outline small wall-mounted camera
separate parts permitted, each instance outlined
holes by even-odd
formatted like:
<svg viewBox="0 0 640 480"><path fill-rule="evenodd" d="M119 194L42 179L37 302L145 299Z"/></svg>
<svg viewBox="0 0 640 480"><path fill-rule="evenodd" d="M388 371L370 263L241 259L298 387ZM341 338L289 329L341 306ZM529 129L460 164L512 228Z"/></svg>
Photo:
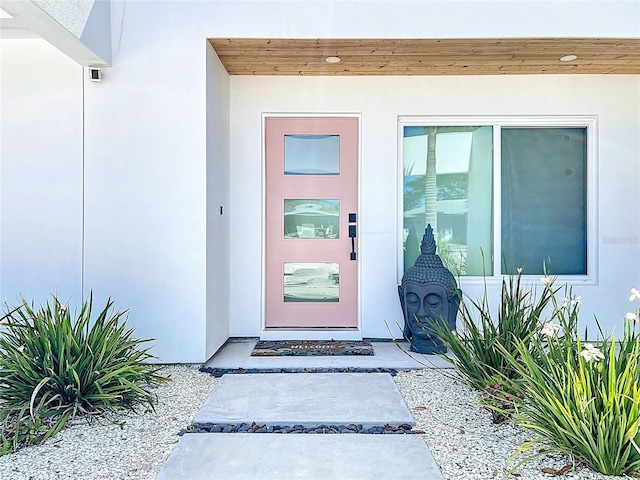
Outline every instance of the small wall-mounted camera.
<svg viewBox="0 0 640 480"><path fill-rule="evenodd" d="M90 81L95 82L100 82L102 78L102 72L100 68L94 67L89 67L89 77Z"/></svg>

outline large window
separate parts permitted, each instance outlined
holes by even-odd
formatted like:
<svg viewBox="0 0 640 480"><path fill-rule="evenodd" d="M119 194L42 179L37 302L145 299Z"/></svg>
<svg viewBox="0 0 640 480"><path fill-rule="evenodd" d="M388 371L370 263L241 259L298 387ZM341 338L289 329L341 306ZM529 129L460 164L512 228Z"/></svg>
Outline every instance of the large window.
<svg viewBox="0 0 640 480"><path fill-rule="evenodd" d="M427 223L434 229L439 254L446 266L456 275L475 276L515 273L520 267L525 275L539 275L546 269L550 274L586 277L592 276L590 242L594 206L588 207L593 198L593 144L595 121L594 117L524 119L511 117L494 119L468 119L464 122L408 118L400 120L402 167L402 262L405 272L419 255L419 245Z"/></svg>

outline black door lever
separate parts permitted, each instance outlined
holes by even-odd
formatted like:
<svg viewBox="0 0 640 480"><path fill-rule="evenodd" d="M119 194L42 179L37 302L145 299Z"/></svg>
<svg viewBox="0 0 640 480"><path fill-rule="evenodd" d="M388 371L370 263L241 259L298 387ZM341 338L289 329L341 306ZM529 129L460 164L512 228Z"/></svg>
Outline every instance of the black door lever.
<svg viewBox="0 0 640 480"><path fill-rule="evenodd" d="M356 225L349 225L349 236L351 239L351 247L352 249L350 255L350 260L354 261L357 260L357 255L355 249L355 240L357 233L357 229Z"/></svg>

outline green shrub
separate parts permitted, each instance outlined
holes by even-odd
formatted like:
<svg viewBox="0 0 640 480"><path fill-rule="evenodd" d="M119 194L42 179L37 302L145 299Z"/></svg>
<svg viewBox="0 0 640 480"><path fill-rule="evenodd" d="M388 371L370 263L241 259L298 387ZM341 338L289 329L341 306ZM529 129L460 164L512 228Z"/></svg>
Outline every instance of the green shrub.
<svg viewBox="0 0 640 480"><path fill-rule="evenodd" d="M502 423L510 419L512 414L517 408L518 404L523 400L519 379L507 379L500 375L493 375L492 382L485 386L481 398L481 404L485 406L491 413L493 423L498 424Z"/></svg>
<svg viewBox="0 0 640 480"><path fill-rule="evenodd" d="M618 345L614 336L603 338L597 347L582 341L576 331L577 301L568 296L561 307L550 288L557 314L558 324L564 335L548 335L536 337L532 343L516 342L516 353L502 349L504 356L521 377L526 400L520 405L516 418L519 424L535 433L537 438L524 444L518 453L531 454L519 464L541 455L555 452L569 454L598 472L608 475L634 474L640 470L640 387L638 383L638 367L640 363L640 339L635 322L639 312L627 314L623 336ZM567 308L567 300L574 303L574 309Z"/></svg>
<svg viewBox="0 0 640 480"><path fill-rule="evenodd" d="M123 408L134 410L141 402L153 410L154 398L149 387L167 380L158 373L158 367L146 362L154 357L142 346L151 340L133 338L133 330L126 328L123 311L112 312L113 303L110 298L96 318L92 318L93 299L91 294L77 313L72 314L67 306L56 298L37 309L23 299L21 305L11 308L5 304L5 313L1 319L4 329L0 334L0 420L4 421L0 429L0 446L5 452L7 442L11 443L13 451L22 443L37 443L57 433L75 414L99 414Z"/></svg>
<svg viewBox="0 0 640 480"><path fill-rule="evenodd" d="M461 302L458 317L463 327L457 331L451 331L447 321L437 322L434 326L434 332L444 343L450 352L454 354L454 358L444 357L452 362L467 384L473 389L484 391L487 387L496 383L496 376L512 383L520 376L505 358L503 351L511 352L515 358L518 354L515 347L518 341L527 344L540 327L540 320L547 305L551 299L552 286L545 288L538 299L534 290L525 290L522 284L522 275L520 270L517 275L504 277L502 281L500 305L498 307L498 317L494 320L488 299L486 284L484 295L481 300L470 300L470 307L465 299ZM517 388L514 384L509 388Z"/></svg>

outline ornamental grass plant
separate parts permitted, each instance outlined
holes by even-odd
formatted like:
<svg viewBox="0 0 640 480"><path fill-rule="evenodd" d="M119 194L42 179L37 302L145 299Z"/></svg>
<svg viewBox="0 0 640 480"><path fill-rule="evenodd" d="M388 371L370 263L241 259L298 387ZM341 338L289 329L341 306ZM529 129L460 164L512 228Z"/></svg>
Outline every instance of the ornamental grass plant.
<svg viewBox="0 0 640 480"><path fill-rule="evenodd" d="M517 275L504 277L501 286L501 295L496 318L489 304L486 283L483 297L479 300L463 299L460 304L458 319L462 327L453 332L446 321L436 322L433 327L434 332L443 342L450 352L454 354L454 358L444 357L452 363L470 388L485 392L488 387L496 384L496 376L510 385L509 389L516 389L513 381L519 378L517 370L506 360L504 352L510 352L513 357L518 357L519 353L515 346L520 342L526 346L539 329L540 321L544 311L552 297L553 283L543 290L538 298L534 290L526 290L522 281L522 272L519 268Z"/></svg>
<svg viewBox="0 0 640 480"><path fill-rule="evenodd" d="M640 309L626 315L622 339L617 342L614 336L602 337L597 346L582 340L575 330L578 303L566 296L563 305L559 305L551 288L546 285L556 310L557 328L548 328L544 335L538 336L531 342L515 341L516 354L501 347L503 356L522 379L521 383L526 401L521 403L515 418L517 423L537 434L534 439L524 444L514 457L525 453L525 458L514 467L539 456L551 453L564 453L572 456L597 472L607 475L636 474L640 469L640 391L638 372L640 360L640 338L637 322ZM630 301L640 299L640 293L633 288Z"/></svg>
<svg viewBox="0 0 640 480"><path fill-rule="evenodd" d="M554 280L545 274L542 279L543 291L539 299L535 299L535 290L523 291L519 271L517 276L503 279L501 300L496 321L492 319L487 300L487 292L481 301L471 303L471 308L461 305L462 330L451 332L444 320L433 328L455 357L450 360L469 386L482 392L482 402L492 413L495 420L503 421L511 415L516 424L533 432L534 438L521 446L510 459L514 465L507 476L524 463L540 456L555 453L567 454L597 472L607 475L637 475L640 471L640 328L640 308L626 314L621 338L604 335L598 323L598 336L590 343L587 330L582 337L578 334L578 320L581 298L573 294L572 289L564 285L564 299L560 302L557 295L563 288L554 288ZM629 301L640 301L640 290L632 289Z"/></svg>
<svg viewBox="0 0 640 480"><path fill-rule="evenodd" d="M1 318L0 345L0 454L14 451L22 445L40 442L60 431L70 418L78 414L93 415L116 411L122 408L134 410L141 404L153 410L154 398L150 387L169 380L159 374L158 367L148 363L153 357L145 345L152 340L133 338L133 330L126 327L125 312L113 310L113 302L110 298L99 314L92 319L93 299L91 294L77 312L72 313L67 305L54 296L53 300L38 308L24 300L16 307L4 306L5 313Z"/></svg>

